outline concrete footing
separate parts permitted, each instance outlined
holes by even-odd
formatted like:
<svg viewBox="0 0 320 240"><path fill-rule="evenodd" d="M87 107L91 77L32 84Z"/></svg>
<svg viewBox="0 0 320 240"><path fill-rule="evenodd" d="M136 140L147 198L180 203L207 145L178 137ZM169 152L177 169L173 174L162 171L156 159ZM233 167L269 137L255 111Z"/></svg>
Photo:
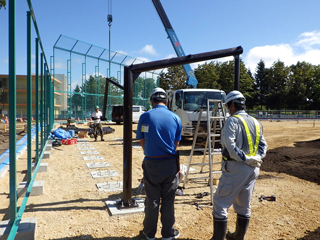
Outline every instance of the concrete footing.
<svg viewBox="0 0 320 240"><path fill-rule="evenodd" d="M44 181L42 180L40 181L35 181L33 184L32 191L31 189L30 196L36 196L43 195L44 191ZM27 189L26 184L27 186L27 182L20 182L17 188L17 196L18 198L22 196L26 191Z"/></svg>
<svg viewBox="0 0 320 240"><path fill-rule="evenodd" d="M144 200L140 198L136 197L138 198L133 198L135 199L138 206L133 208L126 208L119 210L117 206L118 202L117 200L108 200L105 202L111 215L121 215L133 213L140 213L144 212Z"/></svg>
<svg viewBox="0 0 320 240"><path fill-rule="evenodd" d="M36 235L37 219L35 218L28 218L24 219L21 219L18 230L14 239L17 240L34 240L36 239ZM7 239L10 232L11 228L9 225L9 220L5 220L7 221L0 221L0 240L5 240Z"/></svg>
<svg viewBox="0 0 320 240"><path fill-rule="evenodd" d="M52 149L52 144L50 145L48 144L45 149L45 151L51 151Z"/></svg>
<svg viewBox="0 0 320 240"><path fill-rule="evenodd" d="M38 169L38 173L45 172L49 171L48 170L48 163L40 163L40 165ZM34 164L32 168L33 171L36 167L36 164Z"/></svg>
<svg viewBox="0 0 320 240"><path fill-rule="evenodd" d="M41 158L46 159L50 158L50 152L46 152L46 151L43 153L43 157Z"/></svg>

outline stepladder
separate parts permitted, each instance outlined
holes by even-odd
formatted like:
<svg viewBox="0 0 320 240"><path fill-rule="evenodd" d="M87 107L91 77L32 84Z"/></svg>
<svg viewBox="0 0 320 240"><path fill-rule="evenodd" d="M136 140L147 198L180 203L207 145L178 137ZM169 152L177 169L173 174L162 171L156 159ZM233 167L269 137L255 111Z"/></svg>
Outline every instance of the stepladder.
<svg viewBox="0 0 320 240"><path fill-rule="evenodd" d="M223 104L222 100L212 99L207 99L206 105L201 107L199 114L199 116L195 130L194 135L192 146L190 153L189 160L183 186L184 188L189 181L204 181L210 188L211 204L213 203L214 187L213 181L218 178L221 173L221 166L222 162L221 149L220 137L222 128L226 119L226 111ZM198 162L195 162L194 158L195 152L199 151L203 152L202 161L199 162L199 156L197 159ZM190 174L190 168L196 168L197 165L199 172ZM197 139L205 139L205 143L199 145ZM206 119L206 127L204 128L203 119ZM205 168L208 169L208 173L203 171Z"/></svg>

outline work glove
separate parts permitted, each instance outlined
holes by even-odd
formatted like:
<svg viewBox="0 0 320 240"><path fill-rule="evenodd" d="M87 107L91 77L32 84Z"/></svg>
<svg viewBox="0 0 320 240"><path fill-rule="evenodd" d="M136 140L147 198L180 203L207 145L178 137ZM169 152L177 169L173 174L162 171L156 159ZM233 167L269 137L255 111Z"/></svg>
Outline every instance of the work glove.
<svg viewBox="0 0 320 240"><path fill-rule="evenodd" d="M185 175L184 171L180 171L179 174L179 181L181 182L183 179Z"/></svg>
<svg viewBox="0 0 320 240"><path fill-rule="evenodd" d="M246 156L246 160L245 163L250 166L252 167L256 167L260 168L263 161L261 160L261 156L257 154L258 155L252 156Z"/></svg>

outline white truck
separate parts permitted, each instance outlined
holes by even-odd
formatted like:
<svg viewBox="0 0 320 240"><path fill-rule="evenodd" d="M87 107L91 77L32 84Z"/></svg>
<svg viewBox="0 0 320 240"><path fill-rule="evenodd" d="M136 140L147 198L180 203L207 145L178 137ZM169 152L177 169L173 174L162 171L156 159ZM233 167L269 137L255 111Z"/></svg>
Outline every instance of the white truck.
<svg viewBox="0 0 320 240"><path fill-rule="evenodd" d="M226 97L225 91L214 89L181 89L177 90L168 90L168 108L179 116L181 120L182 124L182 137L193 137L197 123L199 118L199 114L201 107L205 107L202 114L200 126L206 129L207 125L207 113L206 111L207 99L214 99L221 100L224 104ZM213 102L211 107L210 105L210 109L214 108Z"/></svg>

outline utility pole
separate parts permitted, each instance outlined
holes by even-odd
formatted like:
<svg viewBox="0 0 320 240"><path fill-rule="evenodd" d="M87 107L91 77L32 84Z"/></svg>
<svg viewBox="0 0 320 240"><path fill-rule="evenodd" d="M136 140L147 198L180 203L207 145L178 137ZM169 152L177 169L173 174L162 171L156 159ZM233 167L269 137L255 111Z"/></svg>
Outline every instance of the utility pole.
<svg viewBox="0 0 320 240"><path fill-rule="evenodd" d="M112 0L108 0L108 15L107 17L109 29L109 76L107 77L111 78L111 54L110 50L111 46L111 33L112 17Z"/></svg>

